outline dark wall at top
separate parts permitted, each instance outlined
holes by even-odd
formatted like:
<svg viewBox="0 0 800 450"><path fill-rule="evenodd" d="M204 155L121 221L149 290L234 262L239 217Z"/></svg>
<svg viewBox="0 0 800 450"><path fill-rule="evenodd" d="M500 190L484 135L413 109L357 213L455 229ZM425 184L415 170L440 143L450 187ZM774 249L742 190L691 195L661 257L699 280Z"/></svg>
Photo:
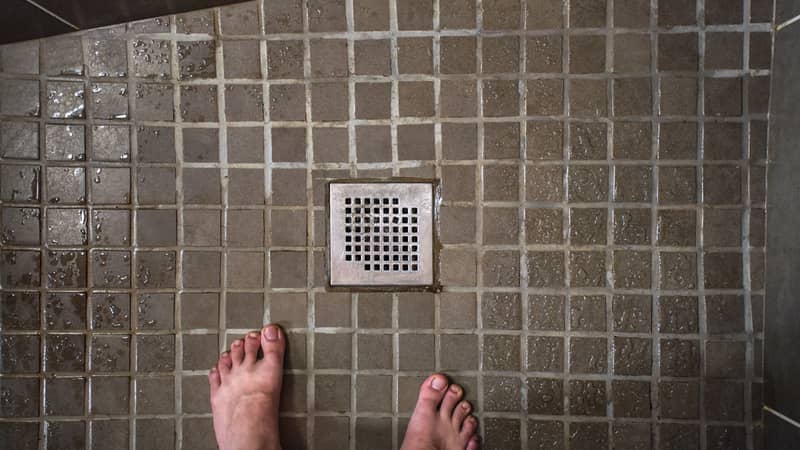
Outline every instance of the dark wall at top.
<svg viewBox="0 0 800 450"><path fill-rule="evenodd" d="M91 28L170 14L240 2L243 0L30 0L2 0L2 10L0 14L0 43L7 43L49 36L87 28ZM49 11L53 14L48 14L45 10Z"/></svg>

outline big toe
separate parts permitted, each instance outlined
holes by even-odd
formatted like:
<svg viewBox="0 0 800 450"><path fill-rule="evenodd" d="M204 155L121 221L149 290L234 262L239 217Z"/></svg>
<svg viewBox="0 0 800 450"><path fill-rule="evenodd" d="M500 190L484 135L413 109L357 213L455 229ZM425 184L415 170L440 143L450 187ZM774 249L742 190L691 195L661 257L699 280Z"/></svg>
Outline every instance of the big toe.
<svg viewBox="0 0 800 450"><path fill-rule="evenodd" d="M421 385L415 411L428 411L432 412L436 411L444 396L447 390L448 382L446 377L441 374L434 374L424 381Z"/></svg>
<svg viewBox="0 0 800 450"><path fill-rule="evenodd" d="M268 369L282 371L286 344L286 340L284 332L276 324L269 324L262 329L260 341L261 347L264 357L262 362Z"/></svg>

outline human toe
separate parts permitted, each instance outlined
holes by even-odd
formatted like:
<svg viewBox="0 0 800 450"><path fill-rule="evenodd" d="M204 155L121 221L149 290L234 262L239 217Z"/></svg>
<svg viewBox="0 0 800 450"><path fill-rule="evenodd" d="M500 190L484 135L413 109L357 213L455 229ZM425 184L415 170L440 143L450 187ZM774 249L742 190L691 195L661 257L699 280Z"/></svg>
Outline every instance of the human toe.
<svg viewBox="0 0 800 450"><path fill-rule="evenodd" d="M260 336L258 332L250 332L245 336L243 345L244 351L244 363L250 365L254 364L256 361L258 356L258 352L260 348Z"/></svg>
<svg viewBox="0 0 800 450"><path fill-rule="evenodd" d="M446 393L440 407L440 412L443 417L450 418L453 414L454 409L463 395L463 390L458 384L454 384L449 387Z"/></svg>
<svg viewBox="0 0 800 450"><path fill-rule="evenodd" d="M467 401L461 401L458 405L453 412L452 417L452 423L454 427L458 430L460 430L465 419L468 417L471 410L471 404Z"/></svg>
<svg viewBox="0 0 800 450"><path fill-rule="evenodd" d="M424 381L421 385L415 411L420 409L425 410L435 411L438 407L446 393L448 384L446 377L441 374L433 374Z"/></svg>
<svg viewBox="0 0 800 450"><path fill-rule="evenodd" d="M477 430L477 424L478 426L477 419L473 416L469 416L463 423L460 433L462 437L467 438L471 437L475 435Z"/></svg>
<svg viewBox="0 0 800 450"><path fill-rule="evenodd" d="M237 367L243 362L244 356L244 343L242 339L236 339L231 345L230 356L232 361L233 367Z"/></svg>
<svg viewBox="0 0 800 450"><path fill-rule="evenodd" d="M280 327L274 324L269 324L262 329L260 340L260 346L264 355L264 361L271 366L279 365L282 366L285 351L286 341L284 334Z"/></svg>

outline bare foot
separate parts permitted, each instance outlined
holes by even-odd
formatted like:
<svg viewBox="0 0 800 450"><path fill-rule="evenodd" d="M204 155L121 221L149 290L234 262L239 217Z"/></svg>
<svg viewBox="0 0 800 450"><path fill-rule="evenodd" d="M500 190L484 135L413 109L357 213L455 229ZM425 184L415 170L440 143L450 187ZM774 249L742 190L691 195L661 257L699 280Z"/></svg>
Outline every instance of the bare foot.
<svg viewBox="0 0 800 450"><path fill-rule="evenodd" d="M282 381L285 338L280 328L274 325L268 325L260 332L249 332L245 338L234 341L230 351L222 354L216 367L211 369L209 376L213 424L218 445L221 450L280 450L278 422L280 393ZM263 359L258 359L259 348L263 351Z"/></svg>
<svg viewBox="0 0 800 450"><path fill-rule="evenodd" d="M408 426L401 450L477 450L479 446L477 431L477 420L470 415L471 407L470 403L466 401L460 401L463 395L463 390L457 383L449 386L446 377L441 374L434 374L426 379L421 385L418 400Z"/></svg>

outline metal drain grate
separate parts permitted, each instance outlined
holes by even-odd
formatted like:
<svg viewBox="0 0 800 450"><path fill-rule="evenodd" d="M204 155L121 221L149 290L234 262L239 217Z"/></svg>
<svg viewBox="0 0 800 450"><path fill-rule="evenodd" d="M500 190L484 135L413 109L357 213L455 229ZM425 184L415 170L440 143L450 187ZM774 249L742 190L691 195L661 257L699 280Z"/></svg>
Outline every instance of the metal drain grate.
<svg viewBox="0 0 800 450"><path fill-rule="evenodd" d="M330 259L330 281L332 286L432 285L433 281L433 185L429 183L408 183L382 182L368 183L332 182L330 186L329 229Z"/></svg>

